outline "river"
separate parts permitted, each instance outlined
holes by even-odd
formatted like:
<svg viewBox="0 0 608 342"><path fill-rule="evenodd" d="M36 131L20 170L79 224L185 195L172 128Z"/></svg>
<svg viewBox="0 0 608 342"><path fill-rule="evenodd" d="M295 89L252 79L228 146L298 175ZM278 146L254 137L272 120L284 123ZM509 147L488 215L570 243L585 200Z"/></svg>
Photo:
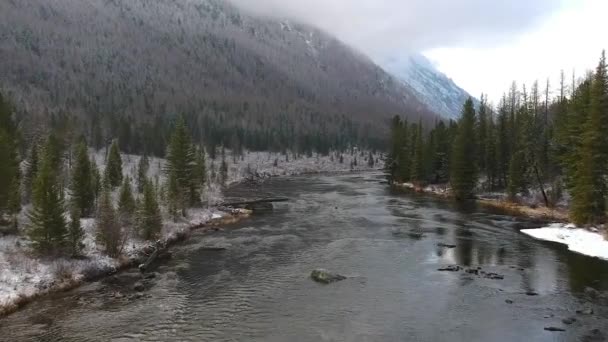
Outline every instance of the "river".
<svg viewBox="0 0 608 342"><path fill-rule="evenodd" d="M196 233L185 243L173 249L173 258L158 267L155 279L145 280L148 287L143 296L135 296L131 285L141 277L135 270L34 302L18 312L0 321L0 341L393 341L574 341L596 329L608 331L608 309L598 306L583 293L586 286L608 291L608 263L569 252L564 247L534 240L518 232L519 228L540 226L538 222L508 216L486 209L463 209L433 197L393 192L381 182L381 174L356 174L284 178L272 180L259 189L237 187L228 191L230 196L256 197L262 195L290 197L289 203L277 204L273 213L255 216L214 234ZM346 275L346 280L328 285L315 284L309 277L311 270L321 267ZM464 272L439 272L438 268L454 264L503 275L504 279L491 279ZM547 326L566 328L564 332L544 331ZM578 309L593 309L592 315L575 314ZM578 320L567 326L561 320L571 316ZM208 246L225 246L225 251L206 250ZM438 243L454 244L455 248L438 247ZM535 297L525 292L537 292Z"/></svg>

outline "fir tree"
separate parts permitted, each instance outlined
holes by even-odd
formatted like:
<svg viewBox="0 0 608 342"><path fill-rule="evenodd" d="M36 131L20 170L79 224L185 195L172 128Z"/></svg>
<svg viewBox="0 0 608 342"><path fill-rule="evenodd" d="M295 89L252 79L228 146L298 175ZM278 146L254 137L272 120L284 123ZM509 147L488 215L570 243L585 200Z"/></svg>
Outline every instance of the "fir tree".
<svg viewBox="0 0 608 342"><path fill-rule="evenodd" d="M118 210L119 216L121 221L123 225L129 225L132 221L133 215L135 214L136 208L135 200L133 196L130 178L129 176L123 178L123 183L121 187L119 195Z"/></svg>
<svg viewBox="0 0 608 342"><path fill-rule="evenodd" d="M115 209L112 203L110 191L105 188L100 197L97 212L97 240L105 249L107 255L114 258L119 256L122 252L126 237L118 221Z"/></svg>
<svg viewBox="0 0 608 342"><path fill-rule="evenodd" d="M420 122L416 127L416 128L413 132L413 156L411 166L410 177L412 181L419 183L423 181L425 177L424 160L424 143L422 135L422 123Z"/></svg>
<svg viewBox="0 0 608 342"><path fill-rule="evenodd" d="M95 185L93 181L93 172L91 168L91 163L85 143L81 141L76 148L76 160L72 172L72 178L70 186L71 196L71 203L72 207L78 209L80 217L88 217L93 214L95 199Z"/></svg>
<svg viewBox="0 0 608 342"><path fill-rule="evenodd" d="M589 109L589 116L585 125L579 161L576 170L574 184L572 191L572 217L576 224L580 224L601 222L605 218L606 204L606 184L605 180L608 164L608 126L608 79L605 56L603 53L593 79Z"/></svg>
<svg viewBox="0 0 608 342"><path fill-rule="evenodd" d="M83 238L84 240L85 233L81 225L80 218L80 214L78 209L72 208L70 215L70 222L68 226L66 240L66 245L68 249L68 253L72 256L79 256L84 248Z"/></svg>
<svg viewBox="0 0 608 342"><path fill-rule="evenodd" d="M374 157L371 151L370 150L368 157L368 166L369 168L373 168L374 166Z"/></svg>
<svg viewBox="0 0 608 342"><path fill-rule="evenodd" d="M34 182L32 201L33 208L28 215L31 222L28 232L29 238L31 239L33 247L40 252L45 253L51 253L60 251L65 245L65 239L67 231L66 223L66 219L64 215L64 201L63 196L56 172L55 162L53 153L55 152L48 142L45 147L40 169Z"/></svg>
<svg viewBox="0 0 608 342"><path fill-rule="evenodd" d="M186 216L186 208L184 195L179 186L177 177L173 174L168 176L167 185L167 203L168 211L175 223L178 219L179 215Z"/></svg>
<svg viewBox="0 0 608 342"><path fill-rule="evenodd" d="M12 106L0 95L0 222L3 221L4 214L13 215L13 224L16 224L16 215L20 210L21 203L19 155L17 147L17 128L12 117L13 113Z"/></svg>
<svg viewBox="0 0 608 342"><path fill-rule="evenodd" d="M91 183L93 191L95 202L98 199L101 193L103 186L103 179L102 179L98 168L96 163L92 160L90 167L91 165Z"/></svg>
<svg viewBox="0 0 608 342"><path fill-rule="evenodd" d="M180 117L177 121L171 137L166 157L167 163L164 171L168 178L176 178L173 180L177 186L174 190L178 192L177 197L187 199L181 209L184 214L187 205L194 206L200 202L200 180L196 172L196 160L195 149L191 141L191 137L187 131L184 120Z"/></svg>
<svg viewBox="0 0 608 342"><path fill-rule="evenodd" d="M219 172L220 182L220 183L222 186L226 186L227 185L228 175L228 167L224 156L222 153L222 158Z"/></svg>
<svg viewBox="0 0 608 342"><path fill-rule="evenodd" d="M522 151L517 151L513 156L509 165L508 185L507 189L509 198L513 202L516 198L517 194L525 188L525 182L526 166L525 153Z"/></svg>
<svg viewBox="0 0 608 342"><path fill-rule="evenodd" d="M464 104L462 116L458 125L458 132L454 142L451 164L451 173L450 180L455 198L459 200L463 200L473 198L473 191L476 185L477 180L476 157L475 126L475 111L472 100L470 97Z"/></svg>
<svg viewBox="0 0 608 342"><path fill-rule="evenodd" d="M153 240L159 237L162 227L162 215L157 201L155 192L152 183L148 181L144 187L144 193L138 215L139 230L141 237L147 240Z"/></svg>
<svg viewBox="0 0 608 342"><path fill-rule="evenodd" d="M144 156L140 158L138 165L137 174L137 190L139 194L143 193L144 187L147 180L147 175L149 168L149 158L144 153Z"/></svg>
<svg viewBox="0 0 608 342"><path fill-rule="evenodd" d="M206 162L204 150L199 147L196 151L196 160L194 172L194 178L196 182L197 180L202 188L207 182L207 177Z"/></svg>
<svg viewBox="0 0 608 342"><path fill-rule="evenodd" d="M115 188L121 185L123 179L122 168L122 162L119 149L118 143L117 139L112 142L107 160L106 167L104 174L104 179L105 185L111 189Z"/></svg>
<svg viewBox="0 0 608 342"><path fill-rule="evenodd" d="M24 197L25 203L30 203L31 199L32 189L34 181L36 178L38 170L40 165L39 156L40 145L35 141L33 145L30 149L27 159L25 163L25 170L23 182L24 190Z"/></svg>

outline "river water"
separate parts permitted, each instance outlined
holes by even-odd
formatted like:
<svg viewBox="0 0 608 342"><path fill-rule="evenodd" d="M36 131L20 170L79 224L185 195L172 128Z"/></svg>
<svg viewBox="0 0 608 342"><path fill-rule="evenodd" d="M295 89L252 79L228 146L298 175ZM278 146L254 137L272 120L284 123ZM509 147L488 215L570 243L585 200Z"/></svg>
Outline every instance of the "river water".
<svg viewBox="0 0 608 342"><path fill-rule="evenodd" d="M147 288L142 297L136 297L130 287L142 277L133 270L65 293L43 299L0 321L0 340L11 341L386 341L576 341L598 329L608 334L608 310L583 294L586 286L608 291L608 263L568 252L564 247L532 240L517 230L541 224L482 209L458 209L448 202L424 196L395 193L381 183L381 174L362 174L285 178L265 183L263 190L240 187L230 190L230 196L256 197L263 195L285 196L291 199L288 203L276 205L274 213L256 216L213 234L195 233L189 241L173 249L173 259L158 267L155 279L146 280ZM322 267L345 275L347 280L328 285L315 284L309 277L311 270ZM504 275L504 279L490 279L464 272L441 272L437 269L452 264ZM544 331L547 326L566 328L565 332ZM579 309L593 309L593 315L576 314ZM209 251L208 246L225 246L226 251ZM578 320L567 326L561 320L571 316ZM455 244L455 249L439 247L438 243ZM537 292L535 297L525 292Z"/></svg>

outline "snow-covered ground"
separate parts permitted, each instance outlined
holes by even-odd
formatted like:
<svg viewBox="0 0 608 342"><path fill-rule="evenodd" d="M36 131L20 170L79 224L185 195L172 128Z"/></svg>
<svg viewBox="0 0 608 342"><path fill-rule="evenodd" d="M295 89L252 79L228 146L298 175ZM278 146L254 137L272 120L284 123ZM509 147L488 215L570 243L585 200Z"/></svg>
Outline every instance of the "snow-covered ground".
<svg viewBox="0 0 608 342"><path fill-rule="evenodd" d="M151 243L139 239L131 230L123 252L125 259L113 259L105 255L102 249L95 241L95 219L83 219L81 223L85 232L83 258L79 259L59 258L41 258L34 254L24 233L27 222L26 212L30 208L24 208L19 218L21 235L0 237L0 313L22 300L30 298L69 282L78 283L90 273L97 273L101 270L110 271L118 268L127 258L136 254ZM246 152L238 156L232 156L228 150L225 158L228 165L228 185L244 180L251 172L267 176L297 175L307 173L365 170L369 168L367 159L370 152L342 153L343 163L339 163L340 153L333 152L327 156L318 155L294 157L291 152L287 155L265 152ZM212 208L222 201L222 187L219 182L220 157L213 161L207 156L207 167L209 182L202 196L207 207L189 210L188 218L176 223L168 219L164 208L166 219L161 233L164 240L181 233L187 233L192 226L198 226L213 220L219 220L230 215ZM137 166L141 157L136 155L122 155L123 173L131 178L134 187L137 173ZM166 181L162 171L165 160L158 158L150 158L148 177L162 184ZM102 173L105 168L106 150L96 151L91 150L91 155ZM382 167L382 161L379 155L374 155L376 169ZM358 166L353 165L356 157ZM112 198L117 198L117 192Z"/></svg>
<svg viewBox="0 0 608 342"><path fill-rule="evenodd" d="M603 235L597 232L593 232L582 228L578 228L574 225L570 224L551 224L550 226L537 229L527 229L521 230L521 232L534 238L541 240L555 242L567 245L569 250L578 253L606 260L608 260L608 242Z"/></svg>

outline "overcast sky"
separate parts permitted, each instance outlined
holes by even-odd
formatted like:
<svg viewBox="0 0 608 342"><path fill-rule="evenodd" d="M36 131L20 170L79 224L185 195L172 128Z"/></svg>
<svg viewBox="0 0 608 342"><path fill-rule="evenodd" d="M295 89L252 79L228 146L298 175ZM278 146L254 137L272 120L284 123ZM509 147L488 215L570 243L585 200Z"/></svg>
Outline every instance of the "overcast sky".
<svg viewBox="0 0 608 342"><path fill-rule="evenodd" d="M482 0L232 0L240 5L261 14L286 17L309 23L331 33L367 54L380 64L390 58L401 58L411 52L421 52L431 59L439 68L466 90L476 96L484 92L489 94L492 100L497 100L513 80L523 83L531 83L535 78L544 81L551 76L554 84L561 69L566 69L569 75L574 68L580 75L595 65L603 48L608 46L608 29L604 23L608 8L608 0L512 0L504 1Z"/></svg>

